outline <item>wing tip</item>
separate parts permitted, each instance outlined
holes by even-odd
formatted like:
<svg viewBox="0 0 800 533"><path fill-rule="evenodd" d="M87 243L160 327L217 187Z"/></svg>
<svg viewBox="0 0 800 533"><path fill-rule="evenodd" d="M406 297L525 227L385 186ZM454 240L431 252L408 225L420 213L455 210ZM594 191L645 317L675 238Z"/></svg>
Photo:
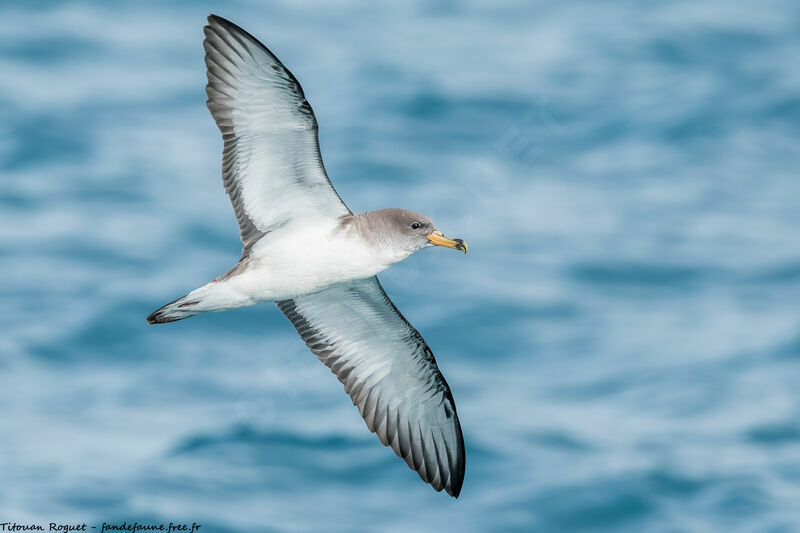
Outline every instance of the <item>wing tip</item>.
<svg viewBox="0 0 800 533"><path fill-rule="evenodd" d="M242 27L231 21L213 13L208 15L207 20L207 24L204 28L204 33L213 32L217 33L219 29L233 36L237 36L240 40L243 38L262 50L268 54L272 60L280 63L276 56L258 39Z"/></svg>
<svg viewBox="0 0 800 533"><path fill-rule="evenodd" d="M248 40L266 49L260 41L238 25L229 20L214 14L209 14L207 18L207 24L203 27L203 31L206 38L204 42L204 47L208 53L207 45L215 49L219 44L212 44L207 41L215 37L228 47L232 46L224 39L224 35L235 36L243 36Z"/></svg>
<svg viewBox="0 0 800 533"><path fill-rule="evenodd" d="M220 16L213 13L210 13L207 17L207 21L209 25L217 24L223 26L229 25L233 25L233 23L225 18Z"/></svg>
<svg viewBox="0 0 800 533"><path fill-rule="evenodd" d="M450 401L452 406L458 443L454 462L446 488L448 494L457 499L461 492L465 476L466 466L466 452L462 429L457 414L455 403L452 398L452 393L450 393ZM449 393L449 385L447 389Z"/></svg>
<svg viewBox="0 0 800 533"><path fill-rule="evenodd" d="M457 500L461 492L465 475L466 457L463 438L459 426L459 443L456 462L445 487L446 492Z"/></svg>
<svg viewBox="0 0 800 533"><path fill-rule="evenodd" d="M446 492L455 499L459 498L463 485L465 471L464 466L464 462L462 461L451 475L450 480L448 480L448 486L445 487Z"/></svg>
<svg viewBox="0 0 800 533"><path fill-rule="evenodd" d="M210 33L214 33L219 30L223 30L229 33L234 28L242 30L232 22L213 13L208 15L207 19L207 23L203 28L204 33L208 38Z"/></svg>
<svg viewBox="0 0 800 533"><path fill-rule="evenodd" d="M240 41L244 40L264 52L275 65L280 68L291 83L295 86L294 89L297 93L300 101L305 100L304 92L299 82L293 74L267 46L257 38L242 27L227 19L212 13L208 15L207 20L208 24L204 28L204 33L207 39L211 38L212 34L216 34L222 39L221 31ZM306 101L308 109L307 113L313 117L313 112Z"/></svg>

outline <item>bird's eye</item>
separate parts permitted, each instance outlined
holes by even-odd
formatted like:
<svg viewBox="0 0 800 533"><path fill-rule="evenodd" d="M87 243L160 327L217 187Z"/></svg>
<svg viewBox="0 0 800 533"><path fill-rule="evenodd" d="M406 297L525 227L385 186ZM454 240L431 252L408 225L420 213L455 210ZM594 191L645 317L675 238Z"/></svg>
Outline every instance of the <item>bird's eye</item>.
<svg viewBox="0 0 800 533"><path fill-rule="evenodd" d="M418 222L414 222L411 224L411 228L415 230L420 228L421 226L422 225Z"/></svg>

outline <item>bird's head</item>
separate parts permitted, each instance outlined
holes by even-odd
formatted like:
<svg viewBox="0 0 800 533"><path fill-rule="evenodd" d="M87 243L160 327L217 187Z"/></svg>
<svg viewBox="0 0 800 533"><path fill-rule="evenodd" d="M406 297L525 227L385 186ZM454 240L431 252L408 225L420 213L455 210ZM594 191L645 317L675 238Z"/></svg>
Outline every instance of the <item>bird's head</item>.
<svg viewBox="0 0 800 533"><path fill-rule="evenodd" d="M403 209L384 209L365 213L370 220L370 224L385 248L392 249L398 252L398 261L424 248L431 246L439 246L454 249L466 253L468 248L467 243L460 239L452 239L445 237L441 231L437 230L432 220L425 216L415 212Z"/></svg>

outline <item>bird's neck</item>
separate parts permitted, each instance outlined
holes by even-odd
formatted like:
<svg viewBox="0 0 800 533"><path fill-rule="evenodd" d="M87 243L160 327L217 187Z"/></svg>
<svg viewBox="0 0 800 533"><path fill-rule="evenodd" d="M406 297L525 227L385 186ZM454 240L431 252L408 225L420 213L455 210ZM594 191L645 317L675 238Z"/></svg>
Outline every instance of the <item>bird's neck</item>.
<svg viewBox="0 0 800 533"><path fill-rule="evenodd" d="M397 239L392 230L378 214L378 210L343 216L340 223L340 228L356 237L361 244L374 256L376 260L387 267L404 259L411 255L413 251L397 249Z"/></svg>

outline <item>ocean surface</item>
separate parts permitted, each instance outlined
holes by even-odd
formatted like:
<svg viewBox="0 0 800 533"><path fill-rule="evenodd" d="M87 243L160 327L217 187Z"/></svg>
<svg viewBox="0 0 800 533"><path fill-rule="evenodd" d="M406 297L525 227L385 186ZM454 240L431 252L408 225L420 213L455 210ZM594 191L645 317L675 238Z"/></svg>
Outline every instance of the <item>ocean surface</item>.
<svg viewBox="0 0 800 533"><path fill-rule="evenodd" d="M791 1L563 2L289 2L60 2L3 0L0 17L0 523L201 523L201 532L800 532L800 4ZM353 211L402 206L428 214L446 234L468 240L470 254L428 249L380 275L389 295L429 342L452 389L465 434L468 470L460 499L436 493L369 432L335 377L309 352L274 305L264 305L153 327L143 319L153 310L233 267L241 249L235 220L220 180L221 138L205 107L202 27L210 11L231 19L265 42L298 77L319 119L322 151L332 182Z"/></svg>

